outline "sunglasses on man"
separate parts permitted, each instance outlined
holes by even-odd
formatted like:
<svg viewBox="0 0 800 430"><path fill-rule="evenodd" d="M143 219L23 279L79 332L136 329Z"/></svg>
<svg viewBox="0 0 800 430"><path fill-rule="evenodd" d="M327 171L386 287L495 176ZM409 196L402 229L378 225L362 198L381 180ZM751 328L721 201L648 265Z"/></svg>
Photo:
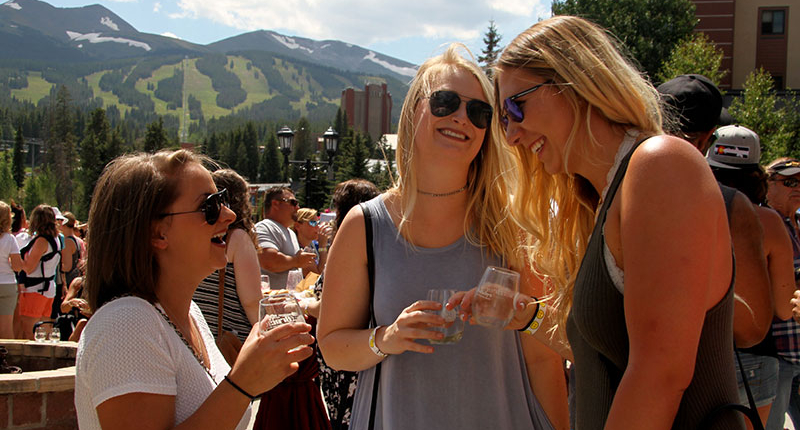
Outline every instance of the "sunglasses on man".
<svg viewBox="0 0 800 430"><path fill-rule="evenodd" d="M215 224L219 218L222 206L229 208L228 194L226 188L219 191L208 196L197 210L180 212L166 213L158 214L161 218L169 216L201 212L204 213L206 222L210 225Z"/></svg>
<svg viewBox="0 0 800 430"><path fill-rule="evenodd" d="M515 122L519 123L524 120L524 114L522 110L522 102L517 102L516 100L534 92L543 86L555 84L549 80L543 83L539 84L517 93L505 99L503 103L503 111L500 117L500 121L504 129L507 129L510 119Z"/></svg>
<svg viewBox="0 0 800 430"><path fill-rule="evenodd" d="M278 200L289 203L292 206L299 206L299 201L294 198L278 198Z"/></svg>
<svg viewBox="0 0 800 430"><path fill-rule="evenodd" d="M785 186L789 188L796 188L799 184L800 186L800 182L797 178L791 177L790 178L782 179L770 179L773 181L780 182Z"/></svg>
<svg viewBox="0 0 800 430"><path fill-rule="evenodd" d="M432 114L437 117L445 117L452 114L458 110L462 102L466 99L466 107L467 117L474 126L481 129L486 129L491 120L493 109L488 103L479 100L466 98L453 91L447 90L440 90L434 92L428 97L430 109Z"/></svg>

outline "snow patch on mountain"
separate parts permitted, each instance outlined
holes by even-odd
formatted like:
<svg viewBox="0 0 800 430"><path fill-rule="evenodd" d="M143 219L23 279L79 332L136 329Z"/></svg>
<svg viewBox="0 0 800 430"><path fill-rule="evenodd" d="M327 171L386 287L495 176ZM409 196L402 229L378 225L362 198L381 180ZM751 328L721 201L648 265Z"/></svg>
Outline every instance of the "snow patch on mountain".
<svg viewBox="0 0 800 430"><path fill-rule="evenodd" d="M111 37L101 36L101 33L93 33L83 34L71 31L66 31L69 38L74 41L87 41L91 43L98 43L111 42L127 44L132 47L140 48L149 51L152 49L149 44L142 42L135 41L130 39L115 37Z"/></svg>
<svg viewBox="0 0 800 430"><path fill-rule="evenodd" d="M296 43L294 39L290 37L286 37L276 34L271 35L279 42L290 49L301 49L306 51L311 54L315 51L306 47L300 45Z"/></svg>
<svg viewBox="0 0 800 430"><path fill-rule="evenodd" d="M330 44L325 44L321 46L320 49L324 49L329 47L332 45Z"/></svg>
<svg viewBox="0 0 800 430"><path fill-rule="evenodd" d="M110 17L104 17L100 20L101 24L102 24L112 29L112 30L119 31L119 29L118 25L113 22Z"/></svg>
<svg viewBox="0 0 800 430"><path fill-rule="evenodd" d="M20 10L23 8L17 3L16 3L12 0L4 3L2 4L5 6L7 6L13 8L11 9Z"/></svg>
<svg viewBox="0 0 800 430"><path fill-rule="evenodd" d="M376 55L373 51L369 51L369 53L362 59L366 60L371 61L391 71L405 76L414 77L416 74L416 69L409 67L403 67L394 65L386 61L378 59Z"/></svg>

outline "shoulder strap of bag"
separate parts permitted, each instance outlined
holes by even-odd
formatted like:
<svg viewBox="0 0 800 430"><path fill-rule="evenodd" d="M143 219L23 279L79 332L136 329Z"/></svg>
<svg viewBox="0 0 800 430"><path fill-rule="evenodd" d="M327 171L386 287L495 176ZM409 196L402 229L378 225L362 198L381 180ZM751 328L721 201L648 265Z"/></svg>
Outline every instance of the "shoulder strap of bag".
<svg viewBox="0 0 800 430"><path fill-rule="evenodd" d="M221 338L223 330L224 299L226 266L218 270L219 285L218 290L218 313L217 320L218 326L217 339Z"/></svg>
<svg viewBox="0 0 800 430"><path fill-rule="evenodd" d="M369 298L370 328L376 328L377 324L374 309L375 269L373 246L373 236L372 215L367 205L363 203L360 205L364 216L366 243L366 249L368 269L369 286L370 290ZM381 363L379 362L375 367L369 419L368 424L368 429L374 429L375 415L380 377Z"/></svg>

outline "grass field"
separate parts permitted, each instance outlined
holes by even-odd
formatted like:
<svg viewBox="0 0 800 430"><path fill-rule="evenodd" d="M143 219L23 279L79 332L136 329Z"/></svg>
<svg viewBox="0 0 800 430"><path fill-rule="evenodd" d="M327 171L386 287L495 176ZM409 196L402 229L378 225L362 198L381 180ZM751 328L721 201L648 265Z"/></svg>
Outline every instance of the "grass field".
<svg viewBox="0 0 800 430"><path fill-rule="evenodd" d="M180 63L174 63L176 64L162 66L154 71L150 78L141 79L136 82L135 87L138 91L151 97L155 104L155 112L160 115L164 115L168 114L180 116L181 111L180 109L171 111L167 109L167 102L164 101L155 97L154 93L155 92L147 89L149 83L153 84L156 89L158 81L173 76L175 69L180 67Z"/></svg>
<svg viewBox="0 0 800 430"><path fill-rule="evenodd" d="M236 108L248 106L265 101L273 97L270 91L268 82L259 68L252 66L251 70L247 70L247 63L250 61L245 58L237 56L229 56L228 59L233 60L234 64L233 72L238 76L241 81L243 90L247 93L247 97L245 101ZM258 79L255 78L255 70L259 75Z"/></svg>
<svg viewBox="0 0 800 430"><path fill-rule="evenodd" d="M120 111L123 115L127 114L131 108L127 105L120 102L118 97L111 92L103 91L99 86L99 82L103 75L104 75L110 71L102 71L91 74L85 77L89 86L92 90L95 97L100 97L103 101L103 106L106 107L116 104Z"/></svg>
<svg viewBox="0 0 800 430"><path fill-rule="evenodd" d="M27 77L28 85L25 89L12 89L11 94L19 100L25 100L35 104L50 93L50 90L54 84L52 84L43 79L40 72L29 72Z"/></svg>

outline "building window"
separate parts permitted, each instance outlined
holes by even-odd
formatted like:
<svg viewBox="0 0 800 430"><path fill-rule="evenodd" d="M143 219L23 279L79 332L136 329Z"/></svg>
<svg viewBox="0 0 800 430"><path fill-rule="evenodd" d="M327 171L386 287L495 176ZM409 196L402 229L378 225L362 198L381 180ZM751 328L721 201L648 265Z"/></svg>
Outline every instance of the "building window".
<svg viewBox="0 0 800 430"><path fill-rule="evenodd" d="M785 31L785 10L763 10L761 18L761 35L783 35Z"/></svg>

